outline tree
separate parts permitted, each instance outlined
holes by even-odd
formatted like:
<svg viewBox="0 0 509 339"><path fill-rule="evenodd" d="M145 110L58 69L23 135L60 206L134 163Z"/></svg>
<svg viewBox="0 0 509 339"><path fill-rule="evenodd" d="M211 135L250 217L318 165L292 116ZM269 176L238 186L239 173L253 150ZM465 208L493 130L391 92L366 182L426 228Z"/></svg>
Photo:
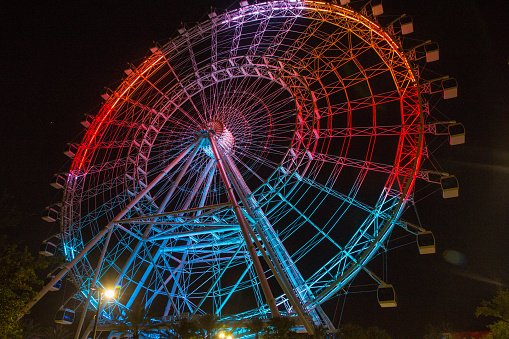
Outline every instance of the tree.
<svg viewBox="0 0 509 339"><path fill-rule="evenodd" d="M341 326L339 330L340 332L340 338L345 339L391 339L391 337L386 330L375 327L370 327L366 329L358 325L352 324L346 324Z"/></svg>
<svg viewBox="0 0 509 339"><path fill-rule="evenodd" d="M17 320L22 313L24 306L34 298L36 294L34 286L42 285L42 281L36 275L36 270L46 267L48 265L42 260L35 260L29 252L27 248L19 249L18 245L8 240L6 236L0 235L0 275L0 309L0 338L12 337L18 339L21 335L21 328L20 324Z"/></svg>
<svg viewBox="0 0 509 339"><path fill-rule="evenodd" d="M492 332L493 338L509 338L509 289L504 291L499 291L493 299L489 301L483 301L480 307L477 308L475 314L477 317L482 316L494 317L499 320L487 326Z"/></svg>
<svg viewBox="0 0 509 339"><path fill-rule="evenodd" d="M42 329L40 325L40 324L34 322L33 319L23 319L20 324L22 330L21 337L24 339L41 339L43 334L42 333Z"/></svg>
<svg viewBox="0 0 509 339"><path fill-rule="evenodd" d="M327 336L327 328L324 326L320 324L321 325L312 324L314 334L311 336L315 339L325 339Z"/></svg>
<svg viewBox="0 0 509 339"><path fill-rule="evenodd" d="M43 339L69 339L73 336L72 335L71 331L63 325L54 325L56 326L46 328L41 337Z"/></svg>
<svg viewBox="0 0 509 339"><path fill-rule="evenodd" d="M132 308L127 310L124 317L120 318L120 317L114 320L118 332L124 334L131 333L133 339L138 339L141 333L147 332L146 333L154 331L155 326L152 322L149 314L146 308L138 304Z"/></svg>
<svg viewBox="0 0 509 339"><path fill-rule="evenodd" d="M441 339L444 337L443 333L450 333L454 332L450 324L446 323L441 323L437 325L428 324L427 329L427 333L424 337L424 339Z"/></svg>
<svg viewBox="0 0 509 339"><path fill-rule="evenodd" d="M343 324L339 329L340 334L340 338L345 339L367 339L367 337L364 328L358 325L354 324Z"/></svg>
<svg viewBox="0 0 509 339"><path fill-rule="evenodd" d="M191 339L196 337L197 335L198 330L198 326L195 321L187 319L188 318L182 318L177 322L175 322L170 325L170 327L172 331L174 336L175 336L179 339Z"/></svg>
<svg viewBox="0 0 509 339"><path fill-rule="evenodd" d="M213 314L204 314L198 318L198 321L200 336L205 339L212 339L216 333L220 325L217 320L217 317Z"/></svg>
<svg viewBox="0 0 509 339"><path fill-rule="evenodd" d="M250 332L255 334L255 339L259 339L259 335L261 331L262 332L264 328L264 322L259 318L255 317L250 319L249 320L246 325L246 326L250 331Z"/></svg>
<svg viewBox="0 0 509 339"><path fill-rule="evenodd" d="M369 339L391 339L391 337L388 332L384 329L381 329L377 327L374 326L372 327L367 328L366 333L366 337Z"/></svg>
<svg viewBox="0 0 509 339"><path fill-rule="evenodd" d="M295 323L293 319L286 317L275 317L271 318L265 330L265 338L286 339L293 338L296 336L296 332L292 330L295 325Z"/></svg>

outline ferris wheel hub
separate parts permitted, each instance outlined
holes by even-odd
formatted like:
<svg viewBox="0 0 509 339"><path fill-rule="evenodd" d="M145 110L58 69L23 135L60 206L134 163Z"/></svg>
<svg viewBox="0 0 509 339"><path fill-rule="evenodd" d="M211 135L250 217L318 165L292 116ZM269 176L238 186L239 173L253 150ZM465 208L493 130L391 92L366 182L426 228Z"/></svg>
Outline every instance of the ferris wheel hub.
<svg viewBox="0 0 509 339"><path fill-rule="evenodd" d="M212 133L212 136L222 151L226 154L233 154L234 136L225 126L222 121L216 120L211 120L205 124L204 129L205 130ZM201 148L209 157L214 158L214 156L210 142L207 138L202 143Z"/></svg>

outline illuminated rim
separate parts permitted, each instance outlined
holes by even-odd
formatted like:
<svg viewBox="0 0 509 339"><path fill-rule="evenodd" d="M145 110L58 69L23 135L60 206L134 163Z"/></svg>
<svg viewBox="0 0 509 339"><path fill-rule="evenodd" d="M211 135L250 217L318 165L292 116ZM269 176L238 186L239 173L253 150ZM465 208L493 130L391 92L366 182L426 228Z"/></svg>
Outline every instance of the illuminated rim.
<svg viewBox="0 0 509 339"><path fill-rule="evenodd" d="M69 261L171 162L207 130L213 130L221 151L229 157L248 188L258 219L266 220L263 233L269 240L300 301L315 319L326 316L317 311L320 305L338 292L372 258L389 235L411 194L421 159L423 124L416 79L409 63L396 42L373 21L347 8L313 1L275 1L248 6L219 15L206 22L185 31L149 56L139 67L128 72L128 76L110 96L87 131L73 162L64 197L61 219L65 253ZM104 285L120 279L122 287L119 301L108 306L106 311L112 313L141 300L164 316L174 316L184 312L197 313L214 312L220 316L251 316L268 312L231 208L224 205L228 200L207 141L201 141L113 227L112 231L71 270L84 299L87 295L102 250L105 254L100 266L99 283ZM285 297L267 272L281 311L293 312ZM134 251L132 263L126 263Z"/></svg>

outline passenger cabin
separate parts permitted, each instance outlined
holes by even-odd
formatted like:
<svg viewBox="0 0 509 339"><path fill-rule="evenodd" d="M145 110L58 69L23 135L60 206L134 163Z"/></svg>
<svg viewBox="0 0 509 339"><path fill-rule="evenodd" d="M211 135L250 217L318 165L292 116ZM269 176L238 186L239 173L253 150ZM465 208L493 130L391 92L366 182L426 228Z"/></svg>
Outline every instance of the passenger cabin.
<svg viewBox="0 0 509 339"><path fill-rule="evenodd" d="M433 62L439 60L439 47L437 43L430 43L425 45L424 46L424 47L426 55L426 62Z"/></svg>
<svg viewBox="0 0 509 339"><path fill-rule="evenodd" d="M53 256L56 254L57 248L58 246L52 242L48 241L46 241L42 243L39 249L39 254L45 256Z"/></svg>
<svg viewBox="0 0 509 339"><path fill-rule="evenodd" d="M419 250L420 255L426 254L433 254L436 252L435 247L435 239L433 233L430 231L426 231L422 232L417 233L417 243Z"/></svg>
<svg viewBox="0 0 509 339"><path fill-rule="evenodd" d="M404 17L400 19L401 31L402 34L405 35L412 33L413 33L413 21L412 17L408 16L404 16Z"/></svg>
<svg viewBox="0 0 509 339"><path fill-rule="evenodd" d="M65 308L67 309L60 309L57 313L55 319L55 323L66 325L70 325L74 322L75 314L74 310L69 309Z"/></svg>
<svg viewBox="0 0 509 339"><path fill-rule="evenodd" d="M454 145L463 144L465 143L465 130L464 126L460 123L449 124L448 127L449 141L450 145Z"/></svg>
<svg viewBox="0 0 509 339"><path fill-rule="evenodd" d="M372 12L374 16L378 16L384 13L383 9L382 2L381 0L373 0L371 3Z"/></svg>
<svg viewBox="0 0 509 339"><path fill-rule="evenodd" d="M443 97L444 99L448 99L457 97L458 93L458 84L455 78L450 78L442 81Z"/></svg>
<svg viewBox="0 0 509 339"><path fill-rule="evenodd" d="M443 198L449 198L458 197L459 193L459 184L455 176L451 175L453 176L445 176L440 179L440 182L443 194Z"/></svg>
<svg viewBox="0 0 509 339"><path fill-rule="evenodd" d="M57 189L62 189L65 187L67 180L67 175L63 173L59 173L61 174L55 174L52 179L50 183L51 186Z"/></svg>
<svg viewBox="0 0 509 339"><path fill-rule="evenodd" d="M388 307L396 307L397 305L396 294L394 289L392 285L388 284L386 285L379 285L377 289L377 295L378 301L381 307L385 308Z"/></svg>
<svg viewBox="0 0 509 339"><path fill-rule="evenodd" d="M51 286L49 290L52 291L56 291L60 290L62 284L60 279L56 283ZM54 276L49 276L45 278L44 282L44 286L45 286L50 283Z"/></svg>
<svg viewBox="0 0 509 339"><path fill-rule="evenodd" d="M58 219L59 213L56 207L54 206L48 206L43 213L42 219L48 222L54 222Z"/></svg>
<svg viewBox="0 0 509 339"><path fill-rule="evenodd" d="M350 3L350 0L340 0L340 4L342 5L346 5Z"/></svg>
<svg viewBox="0 0 509 339"><path fill-rule="evenodd" d="M74 158L78 150L78 145L74 144L69 144L69 146L67 150L65 151L64 152L65 155L72 159Z"/></svg>
<svg viewBox="0 0 509 339"><path fill-rule="evenodd" d="M94 117L90 115L87 114L81 122L81 123L85 128L89 128L92 123L94 119Z"/></svg>

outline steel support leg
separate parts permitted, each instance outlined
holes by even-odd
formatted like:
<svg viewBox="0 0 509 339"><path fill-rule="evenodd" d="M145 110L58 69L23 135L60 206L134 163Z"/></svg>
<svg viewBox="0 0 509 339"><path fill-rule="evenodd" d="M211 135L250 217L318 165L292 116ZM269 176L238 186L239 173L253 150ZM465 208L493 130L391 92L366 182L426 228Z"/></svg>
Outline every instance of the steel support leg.
<svg viewBox="0 0 509 339"><path fill-rule="evenodd" d="M212 135L209 133L209 139L214 156L216 160L219 171L226 188L227 193L231 204L233 205L233 209L237 219L239 222L242 234L247 246L247 248L252 260L269 308L273 317L280 317L279 310L278 310L271 290L256 252L255 246L252 241L248 230L249 226L237 202L224 167L223 162L216 143Z"/></svg>

